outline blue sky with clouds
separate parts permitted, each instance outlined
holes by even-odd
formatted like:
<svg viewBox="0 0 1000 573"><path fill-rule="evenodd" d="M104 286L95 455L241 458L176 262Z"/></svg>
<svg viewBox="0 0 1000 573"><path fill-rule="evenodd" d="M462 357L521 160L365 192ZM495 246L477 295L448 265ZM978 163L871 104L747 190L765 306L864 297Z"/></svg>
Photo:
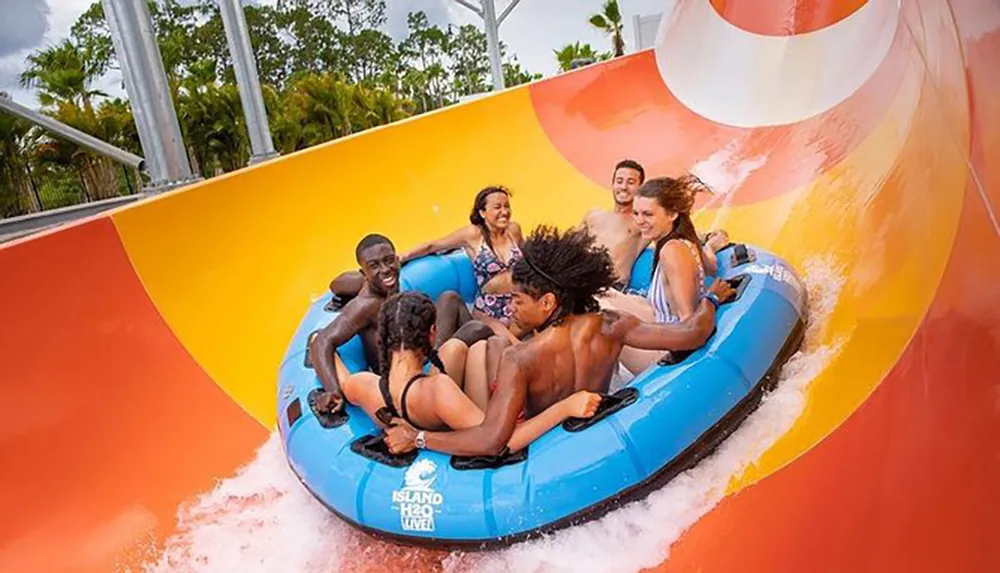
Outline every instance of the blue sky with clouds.
<svg viewBox="0 0 1000 573"><path fill-rule="evenodd" d="M609 41L587 23L588 16L598 11L605 0L522 0L503 25L500 36L527 69L549 75L557 70L552 50L578 40L591 43L598 49L607 49ZM17 101L35 107L38 103L33 93L20 87L17 78L24 65L24 59L34 48L55 43L68 36L71 25L95 0L0 0L0 91L8 91ZM386 31L395 37L405 36L406 16L411 11L424 10L433 23L478 24L479 18L452 0L387 0L389 19ZM626 33L631 50L631 15L656 13L664 0L618 0L626 21ZM111 72L94 86L112 95L122 95L120 74ZM511 1L496 0L499 12ZM274 4L276 0L255 0L259 3Z"/></svg>

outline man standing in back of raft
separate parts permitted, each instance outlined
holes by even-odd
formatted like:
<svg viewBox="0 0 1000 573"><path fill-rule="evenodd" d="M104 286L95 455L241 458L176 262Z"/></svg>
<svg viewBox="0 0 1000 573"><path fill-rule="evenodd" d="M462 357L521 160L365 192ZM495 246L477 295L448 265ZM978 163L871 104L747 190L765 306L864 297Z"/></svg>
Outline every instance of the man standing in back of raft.
<svg viewBox="0 0 1000 573"><path fill-rule="evenodd" d="M615 167L612 179L612 195L615 207L610 211L598 209L591 210L585 215L582 226L594 235L596 244L606 248L614 266L616 282L612 287L623 293L628 286L633 265L648 243L643 239L634 222L633 211L633 200L638 189L645 179L644 169L637 161L626 159L619 162Z"/></svg>
<svg viewBox="0 0 1000 573"><path fill-rule="evenodd" d="M645 180L645 172L643 166L636 161L629 159L624 159L615 166L612 179L612 194L615 207L610 211L596 209L589 211L581 224L595 236L595 243L606 248L612 260L617 279L613 289L623 293L627 291L634 263L649 244L641 235L634 222L633 204L636 193ZM728 234L723 230L709 232L703 239L705 260L710 262L710 270L715 271L715 253L729 243Z"/></svg>
<svg viewBox="0 0 1000 573"><path fill-rule="evenodd" d="M702 346L714 330L716 305L733 297L734 292L727 282L717 279L700 302L694 314L683 322L670 324L646 323L626 313L600 309L596 298L616 283L615 269L606 249L595 245L594 237L584 229L575 229L562 234L554 228L542 227L535 230L522 247L523 258L513 267L514 299L514 320L534 334L525 342L511 346L503 351L496 377L496 390L489 400L485 419L480 426L453 432L419 432L403 420L395 419L386 431L386 442L391 452L402 453L419 447L456 455L496 455L502 452L522 412L529 418L578 390L603 393L607 391L624 345L653 350L690 350Z"/></svg>

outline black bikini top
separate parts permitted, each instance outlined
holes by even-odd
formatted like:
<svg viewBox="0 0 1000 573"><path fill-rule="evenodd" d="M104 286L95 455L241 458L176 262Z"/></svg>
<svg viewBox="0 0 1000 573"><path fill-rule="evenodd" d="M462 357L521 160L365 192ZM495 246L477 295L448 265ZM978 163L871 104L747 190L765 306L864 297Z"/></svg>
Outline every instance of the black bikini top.
<svg viewBox="0 0 1000 573"><path fill-rule="evenodd" d="M384 375L379 378L379 388L387 409L394 417L400 417L405 420L416 429L428 431L409 418L406 403L407 395L414 382L426 376L427 375L421 372L412 377L405 385L401 395L401 412L396 410L389 388L389 382L388 377Z"/></svg>

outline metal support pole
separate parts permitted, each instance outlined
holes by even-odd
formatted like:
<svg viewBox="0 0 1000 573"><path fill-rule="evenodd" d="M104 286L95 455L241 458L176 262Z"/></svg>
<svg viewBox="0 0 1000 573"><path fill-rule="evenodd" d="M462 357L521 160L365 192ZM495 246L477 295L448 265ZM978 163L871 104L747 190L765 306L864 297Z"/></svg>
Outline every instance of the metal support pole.
<svg viewBox="0 0 1000 573"><path fill-rule="evenodd" d="M252 155L249 162L251 165L277 156L272 141L266 110L263 99L256 61L249 35L244 12L239 0L218 0L220 10L234 69L252 149Z"/></svg>
<svg viewBox="0 0 1000 573"><path fill-rule="evenodd" d="M484 29L487 39L487 48L491 66L491 71L494 91L502 90L505 86L500 49L499 32L499 27L521 0L511 0L510 4L506 7L498 17L496 13L495 0L479 0L481 8L477 7L465 0L454 0L459 4L473 12L484 20Z"/></svg>
<svg viewBox="0 0 1000 573"><path fill-rule="evenodd" d="M481 0L485 32L487 40L487 48L490 62L494 91L499 91L505 88L502 66L499 42L498 22L497 20L494 0Z"/></svg>
<svg viewBox="0 0 1000 573"><path fill-rule="evenodd" d="M88 134L66 125L50 117L23 106L4 96L0 96L0 109L20 117L48 130L63 138L73 142L120 163L143 169L144 165L143 158L113 146Z"/></svg>
<svg viewBox="0 0 1000 573"><path fill-rule="evenodd" d="M164 178L163 173L164 168L159 161L163 156L161 143L151 130L152 122L149 116L149 107L130 101L130 106L142 149L146 159L145 170L154 181ZM108 25L127 94L138 94L137 81L133 72L135 65L130 59L130 52L126 50L120 32L122 25L118 22L117 8L104 1L105 19Z"/></svg>
<svg viewBox="0 0 1000 573"><path fill-rule="evenodd" d="M144 154L156 157L151 163L156 166L156 172L151 172L151 191L160 191L183 185L196 180L192 173L180 130L160 52L156 40L148 7L146 0L102 0L109 26L117 37L116 52L123 67L131 108L141 110L133 113L137 122L142 121L146 125L138 130L147 135L148 141L143 142Z"/></svg>
<svg viewBox="0 0 1000 573"><path fill-rule="evenodd" d="M504 21L515 8L519 4L520 0L511 0L510 4L504 9L502 13L498 16L497 20L498 26L503 24Z"/></svg>

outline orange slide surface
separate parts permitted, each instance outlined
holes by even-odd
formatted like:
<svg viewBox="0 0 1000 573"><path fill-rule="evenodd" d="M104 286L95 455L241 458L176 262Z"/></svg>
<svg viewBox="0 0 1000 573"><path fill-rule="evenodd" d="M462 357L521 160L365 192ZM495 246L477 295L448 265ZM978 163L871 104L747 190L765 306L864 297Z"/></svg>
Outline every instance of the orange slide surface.
<svg viewBox="0 0 1000 573"><path fill-rule="evenodd" d="M473 570L560 571L1000 571L1000 252L1000 5L990 0L665 0L657 47L284 157L0 247L0 572L106 571ZM650 175L696 173L716 191L698 205L698 229L725 228L736 241L762 245L804 273L813 304L805 346L786 368L776 394L714 456L645 501L584 526L492 555L464 555L396 548L349 530L310 499L288 474L274 436L276 373L298 321L336 273L353 267L353 246L365 232L386 232L402 250L463 223L476 189L498 182L512 188L514 215L523 226L576 224L590 208L611 206L608 184L614 163L626 156L641 161Z"/></svg>

